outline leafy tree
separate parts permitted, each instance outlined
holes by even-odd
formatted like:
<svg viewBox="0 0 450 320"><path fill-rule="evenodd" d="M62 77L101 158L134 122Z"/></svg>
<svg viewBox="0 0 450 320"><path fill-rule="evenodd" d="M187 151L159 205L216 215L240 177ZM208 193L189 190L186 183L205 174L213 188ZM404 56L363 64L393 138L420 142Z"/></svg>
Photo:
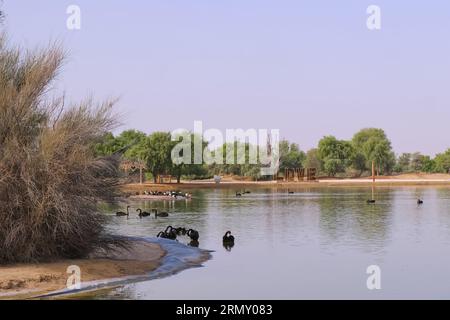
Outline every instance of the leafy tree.
<svg viewBox="0 0 450 320"><path fill-rule="evenodd" d="M382 129L370 128L360 130L360 131L354 135L352 142L355 152L364 156L366 160L366 170L370 168L372 161L375 161L379 173L385 173L391 171L395 163L395 156L392 150L391 143Z"/></svg>
<svg viewBox="0 0 450 320"><path fill-rule="evenodd" d="M407 172L410 170L411 160L411 154L409 153L404 153L398 157L397 162L395 166L395 171L398 172Z"/></svg>
<svg viewBox="0 0 450 320"><path fill-rule="evenodd" d="M171 152L173 145L171 138L171 134L167 132L155 132L147 137L144 144L144 147L146 151L146 155L147 169L152 173L155 184L157 181L157 176L161 174L166 174L170 172L172 165Z"/></svg>
<svg viewBox="0 0 450 320"><path fill-rule="evenodd" d="M434 160L429 156L424 156L422 160L422 171L424 172L431 173L435 171L436 169L436 164Z"/></svg>
<svg viewBox="0 0 450 320"><path fill-rule="evenodd" d="M286 140L282 140L279 145L280 157L280 170L282 171L287 168L302 168L303 164L306 159L306 154L299 148L298 144L292 143L291 144Z"/></svg>
<svg viewBox="0 0 450 320"><path fill-rule="evenodd" d="M195 164L194 157L194 145L195 139L199 139L202 143L202 152L208 146L207 142L203 141L202 137L191 133L190 138L191 142L189 147L191 152L190 163L174 164L172 160L171 172L177 179L177 183L181 183L181 177L190 175L193 176L202 176L206 174L206 171L203 165L203 163L199 164ZM172 148L176 146L180 141L182 134L180 134L172 143ZM181 150L179 156L183 157L184 150Z"/></svg>
<svg viewBox="0 0 450 320"><path fill-rule="evenodd" d="M120 149L120 147L117 140L111 132L107 132L102 138L101 141L94 146L95 155L98 157L112 155L112 154Z"/></svg>
<svg viewBox="0 0 450 320"><path fill-rule="evenodd" d="M122 148L128 147L127 151L123 154L125 158L131 160L141 160L141 161L145 160L148 153L146 142L147 136L146 134L140 131L134 130L128 130L121 133L117 138L118 144Z"/></svg>
<svg viewBox="0 0 450 320"><path fill-rule="evenodd" d="M256 180L257 179L261 178L261 171L262 165L259 160L259 147L254 146L247 143L236 142L232 143L233 144L228 143L224 144L214 152L222 152L223 158L223 164L212 164L207 167L211 175L219 174L228 174L242 176L246 177L250 177ZM255 148L257 152L257 163L250 163L250 154L251 148ZM227 150L234 150L234 158L231 158L233 163L227 164ZM238 155L238 154L238 149L243 149L245 153ZM232 157L231 153L229 156Z"/></svg>
<svg viewBox="0 0 450 320"><path fill-rule="evenodd" d="M316 168L319 172L323 170L323 163L319 157L317 148L312 148L314 149L310 149L306 154L306 157L304 162L304 166L307 168Z"/></svg>
<svg viewBox="0 0 450 320"><path fill-rule="evenodd" d="M362 153L358 152L353 152L352 156L351 157L351 163L354 169L358 170L360 171L359 176L361 176L366 169L366 159L364 155Z"/></svg>
<svg viewBox="0 0 450 320"><path fill-rule="evenodd" d="M435 171L437 172L446 173L450 173L450 150L449 148L446 152L436 155L435 160L434 158L435 166Z"/></svg>
<svg viewBox="0 0 450 320"><path fill-rule="evenodd" d="M342 172L345 170L345 167L340 159L328 158L330 159L326 159L324 163L324 169L327 174L331 176L335 176L337 173Z"/></svg>
<svg viewBox="0 0 450 320"><path fill-rule="evenodd" d="M421 153L417 152L411 155L410 168L411 171L420 172L433 172L435 169L435 162L428 156L422 155Z"/></svg>
<svg viewBox="0 0 450 320"><path fill-rule="evenodd" d="M145 146L146 134L142 132L135 130L128 130L122 132L118 137L114 137L112 133L107 133L102 139L100 143L96 144L95 151L97 156L107 156L112 154L124 148L128 148L124 154L124 158L131 160L142 160L146 158L146 152Z"/></svg>
<svg viewBox="0 0 450 320"><path fill-rule="evenodd" d="M343 140L338 140L333 136L326 136L319 141L318 153L319 157L324 163L324 169L327 174L334 177L337 173L344 172L351 162L351 158L354 151L352 146L350 142Z"/></svg>

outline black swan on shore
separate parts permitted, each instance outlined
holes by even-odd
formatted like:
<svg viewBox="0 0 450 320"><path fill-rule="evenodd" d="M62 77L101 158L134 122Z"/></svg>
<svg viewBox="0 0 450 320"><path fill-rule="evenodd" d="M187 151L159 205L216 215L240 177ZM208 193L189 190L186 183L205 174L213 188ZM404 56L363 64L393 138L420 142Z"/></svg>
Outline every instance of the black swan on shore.
<svg viewBox="0 0 450 320"><path fill-rule="evenodd" d="M190 240L197 241L198 241L199 237L199 235L198 231L191 229L189 229L187 233L187 235L192 239Z"/></svg>
<svg viewBox="0 0 450 320"><path fill-rule="evenodd" d="M127 212L121 212L123 211L116 212L116 216L127 216L128 218L129 214L129 210L130 206L127 206L126 211Z"/></svg>
<svg viewBox="0 0 450 320"><path fill-rule="evenodd" d="M288 194L294 194L294 191L290 191L288 188Z"/></svg>
<svg viewBox="0 0 450 320"><path fill-rule="evenodd" d="M371 199L373 200L369 199L365 202L367 202L367 204L372 204L376 203L376 200Z"/></svg>
<svg viewBox="0 0 450 320"><path fill-rule="evenodd" d="M142 208L141 210L140 208L135 210L140 213L138 214L140 218L145 217L147 217L151 215L151 213L143 211L142 212Z"/></svg>

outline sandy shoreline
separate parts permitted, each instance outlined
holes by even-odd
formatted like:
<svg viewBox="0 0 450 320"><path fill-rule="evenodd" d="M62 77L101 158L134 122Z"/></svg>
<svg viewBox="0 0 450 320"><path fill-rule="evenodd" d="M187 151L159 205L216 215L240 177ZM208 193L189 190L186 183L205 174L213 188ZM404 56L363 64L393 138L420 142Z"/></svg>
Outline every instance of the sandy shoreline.
<svg viewBox="0 0 450 320"><path fill-rule="evenodd" d="M81 271L81 281L85 282L139 275L143 275L156 269L161 265L161 262L166 253L160 245L143 241L135 241L128 251L121 249L105 258L99 255L91 259L69 260L63 260L49 263L35 264L22 264L3 266L0 267L0 299L23 299L30 298L45 294L54 291L65 289L67 280L70 275L66 272L68 267L74 265L79 266Z"/></svg>
<svg viewBox="0 0 450 320"><path fill-rule="evenodd" d="M374 182L369 178L347 178L343 179L323 178L316 181L307 182L305 181L298 182L270 181L258 181L260 182L250 181L226 180L218 184L211 180L193 181L183 181L179 184L156 184L152 183L136 184L129 184L121 186L124 192L142 192L145 190L163 190L196 189L239 189L243 190L246 188L312 188L335 187L372 186ZM375 186L429 186L450 187L450 174L405 174L396 176L381 176L376 178Z"/></svg>

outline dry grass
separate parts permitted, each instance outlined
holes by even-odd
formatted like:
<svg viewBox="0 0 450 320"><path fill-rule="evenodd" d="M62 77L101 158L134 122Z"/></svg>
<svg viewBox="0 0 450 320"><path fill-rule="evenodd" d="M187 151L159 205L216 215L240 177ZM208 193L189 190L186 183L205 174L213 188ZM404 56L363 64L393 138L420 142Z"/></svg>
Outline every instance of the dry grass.
<svg viewBox="0 0 450 320"><path fill-rule="evenodd" d="M106 249L119 243L104 232L105 217L97 212L97 202L115 195L118 157L99 159L94 158L93 145L116 124L111 111L112 101L94 107L91 99L64 109L63 99L49 99L49 90L64 60L64 53L59 46L55 45L43 50L31 52L9 47L4 36L0 35L0 263L40 261L58 258L77 258L84 257L95 249Z"/></svg>

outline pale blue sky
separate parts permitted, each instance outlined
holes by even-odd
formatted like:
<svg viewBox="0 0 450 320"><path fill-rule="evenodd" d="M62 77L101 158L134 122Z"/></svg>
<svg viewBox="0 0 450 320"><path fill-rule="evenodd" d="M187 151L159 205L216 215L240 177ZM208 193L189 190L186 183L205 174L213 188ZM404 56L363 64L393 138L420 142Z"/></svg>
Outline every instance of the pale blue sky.
<svg viewBox="0 0 450 320"><path fill-rule="evenodd" d="M49 39L61 39L71 55L60 78L60 87L72 98L78 100L91 93L99 100L109 96L121 96L117 110L124 115L125 128L136 128L147 132L180 128L193 129L193 120L203 120L205 128L276 128L281 130L281 136L298 143L305 150L315 146L322 136L329 134L348 140L359 128L372 126L384 128L391 139L396 153L420 151L433 155L450 147L450 1L324 0L176 0L146 1L88 0L4 0L3 8L7 14L6 26L12 42L28 47L48 43ZM79 32L66 30L66 7L71 4L80 5L82 12L82 28ZM380 5L382 12L382 30L370 32L366 27L366 7L371 4Z"/></svg>

